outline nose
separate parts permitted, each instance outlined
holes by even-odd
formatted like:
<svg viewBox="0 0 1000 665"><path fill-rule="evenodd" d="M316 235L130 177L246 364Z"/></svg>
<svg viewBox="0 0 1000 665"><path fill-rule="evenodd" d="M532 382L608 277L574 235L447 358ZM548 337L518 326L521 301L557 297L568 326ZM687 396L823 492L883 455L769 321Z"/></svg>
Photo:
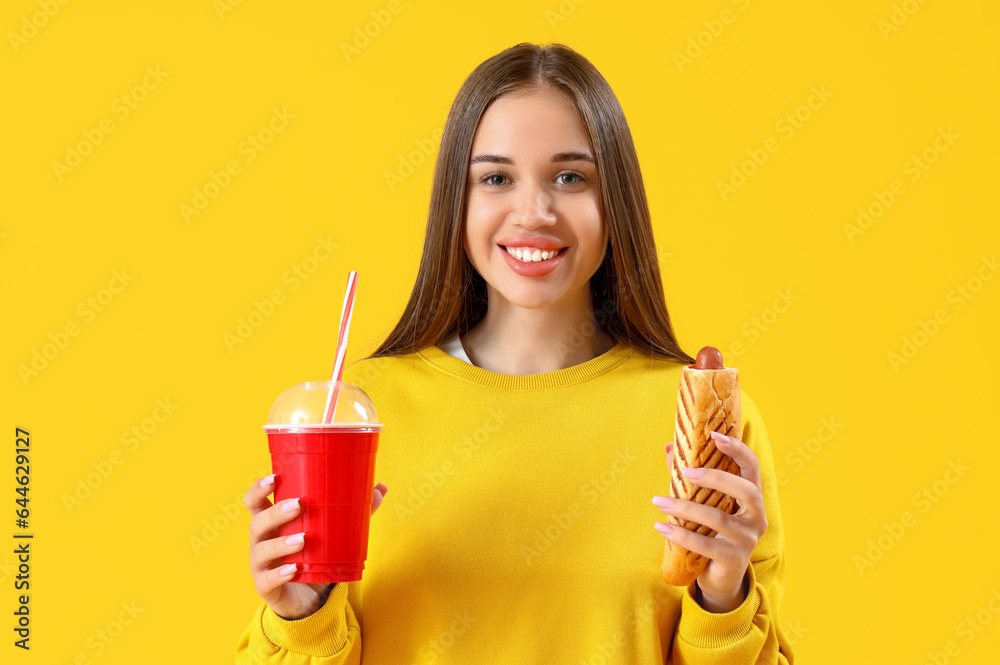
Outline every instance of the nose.
<svg viewBox="0 0 1000 665"><path fill-rule="evenodd" d="M514 223L529 228L552 225L556 222L556 216L552 208L552 195L543 187L528 182L523 184L518 193L515 205L515 216Z"/></svg>

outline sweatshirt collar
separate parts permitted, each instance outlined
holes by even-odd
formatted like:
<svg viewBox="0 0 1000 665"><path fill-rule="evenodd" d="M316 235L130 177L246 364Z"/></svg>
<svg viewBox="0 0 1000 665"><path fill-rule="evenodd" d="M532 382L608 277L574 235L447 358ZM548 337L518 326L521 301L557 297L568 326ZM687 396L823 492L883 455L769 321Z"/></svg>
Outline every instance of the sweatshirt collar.
<svg viewBox="0 0 1000 665"><path fill-rule="evenodd" d="M529 375L511 375L494 372L472 365L448 354L437 346L430 346L416 353L420 358L436 369L462 380L489 388L508 391L536 391L566 387L589 380L616 367L629 357L631 350L624 342L618 341L616 345L603 354L580 364L559 370Z"/></svg>

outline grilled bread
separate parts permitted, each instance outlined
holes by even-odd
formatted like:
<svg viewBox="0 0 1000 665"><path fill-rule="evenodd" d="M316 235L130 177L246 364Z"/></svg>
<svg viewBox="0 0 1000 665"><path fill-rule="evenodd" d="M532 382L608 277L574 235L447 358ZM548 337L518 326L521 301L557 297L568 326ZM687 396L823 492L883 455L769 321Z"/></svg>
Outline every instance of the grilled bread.
<svg viewBox="0 0 1000 665"><path fill-rule="evenodd" d="M674 444L670 474L670 496L716 507L730 514L735 512L735 502L730 496L715 490L695 485L680 473L684 467L716 468L739 475L739 467L733 459L719 451L710 435L712 431L739 438L741 425L740 391L737 368L722 368L721 354L712 347L705 347L699 355L697 364L683 368L678 391ZM708 559L677 545L666 538L662 569L664 580L673 585L686 586L693 582L707 566ZM714 530L691 521L668 516L668 523L711 537L717 534ZM709 359L703 360L703 355L717 357L714 362ZM711 368L700 369L697 365L705 365Z"/></svg>

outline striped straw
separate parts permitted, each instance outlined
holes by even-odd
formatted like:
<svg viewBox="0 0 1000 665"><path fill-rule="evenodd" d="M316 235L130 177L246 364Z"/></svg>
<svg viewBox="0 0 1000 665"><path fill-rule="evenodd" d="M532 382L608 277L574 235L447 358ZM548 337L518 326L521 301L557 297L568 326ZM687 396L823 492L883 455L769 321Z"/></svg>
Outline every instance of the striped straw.
<svg viewBox="0 0 1000 665"><path fill-rule="evenodd" d="M331 381L332 381L324 412L323 423L327 424L331 423L338 395L339 389L335 383L341 381L348 342L349 329L353 310L357 279L357 271L350 271L347 287L342 308L336 358Z"/></svg>

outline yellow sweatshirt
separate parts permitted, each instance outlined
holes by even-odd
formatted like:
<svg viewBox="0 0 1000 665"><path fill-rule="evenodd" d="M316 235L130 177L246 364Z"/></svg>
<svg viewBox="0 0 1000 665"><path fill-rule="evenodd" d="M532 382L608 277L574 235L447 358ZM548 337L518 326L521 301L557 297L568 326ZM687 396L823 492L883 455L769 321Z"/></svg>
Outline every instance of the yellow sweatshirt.
<svg viewBox="0 0 1000 665"><path fill-rule="evenodd" d="M388 485L387 498L372 518L366 567L361 582L338 583L317 613L299 620L284 620L262 603L237 644L236 663L284 663L288 665L534 663L581 665L662 663L693 664L792 663L791 647L778 619L785 574L782 522L768 437L759 410L744 392L742 438L760 461L768 529L755 548L749 568L749 594L741 606L725 614L713 614L699 606L690 588L670 587L660 578L664 539L652 526L666 517L650 500L670 492L664 447L672 438L680 363L643 358L621 342L605 354L564 370L523 376L494 373L469 364L434 347L403 357L363 360L346 369L344 379L361 387L372 399L385 426L376 460L376 480Z"/></svg>

